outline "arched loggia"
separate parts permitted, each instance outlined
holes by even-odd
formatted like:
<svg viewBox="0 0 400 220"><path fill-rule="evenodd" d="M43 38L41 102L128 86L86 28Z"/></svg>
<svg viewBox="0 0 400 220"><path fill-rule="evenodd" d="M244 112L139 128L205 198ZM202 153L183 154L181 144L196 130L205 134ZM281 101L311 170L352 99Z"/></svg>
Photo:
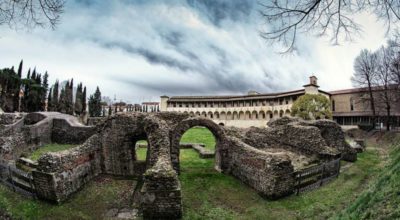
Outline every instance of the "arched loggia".
<svg viewBox="0 0 400 220"><path fill-rule="evenodd" d="M180 146L180 141L184 133L191 128L197 126L202 126L207 128L214 135L216 143L215 148L215 169L219 171L221 167L220 164L220 156L221 144L224 140L224 132L220 125L216 124L212 120L200 117L192 117L194 118L189 118L182 121L175 127L171 134L171 159L174 169L180 174L180 166L179 159L180 149L179 144Z"/></svg>

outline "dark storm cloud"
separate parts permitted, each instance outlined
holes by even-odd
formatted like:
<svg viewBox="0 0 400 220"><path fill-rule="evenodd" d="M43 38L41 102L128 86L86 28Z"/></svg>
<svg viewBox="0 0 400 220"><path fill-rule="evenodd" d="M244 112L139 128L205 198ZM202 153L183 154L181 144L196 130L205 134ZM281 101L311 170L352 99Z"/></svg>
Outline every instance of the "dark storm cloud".
<svg viewBox="0 0 400 220"><path fill-rule="evenodd" d="M80 78L86 77L94 89L98 84L104 89L104 93L112 96L116 94L128 100L136 100L144 94L156 97L160 95L243 94L250 90L262 92L273 92L296 88L304 84L304 80L314 68L311 62L312 53L303 52L307 55L301 58L295 55L289 58L277 56L274 49L267 45L259 36L259 18L257 1L249 0L123 0L108 1L100 0L72 0L67 2L62 22L56 31L42 30L27 34L11 35L7 38L12 44L7 54L19 45L22 50L33 49L30 53L23 52L25 61L29 59L43 60L45 67L53 65L56 73L62 70L66 78L73 74ZM23 42L36 42L26 44L18 43L17 39ZM4 47L8 43L0 44ZM43 51L38 55L37 51Z"/></svg>

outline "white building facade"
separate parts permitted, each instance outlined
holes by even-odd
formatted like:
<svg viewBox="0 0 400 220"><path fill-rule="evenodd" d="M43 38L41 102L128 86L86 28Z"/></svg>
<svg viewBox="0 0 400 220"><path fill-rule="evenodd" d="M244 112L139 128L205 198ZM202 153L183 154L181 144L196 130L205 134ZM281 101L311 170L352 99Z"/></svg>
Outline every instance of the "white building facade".
<svg viewBox="0 0 400 220"><path fill-rule="evenodd" d="M330 94L318 89L317 78L311 75L309 84L303 86L303 89L285 92L264 94L260 94L255 92L251 92L247 95L237 96L175 96L171 97L165 96L161 96L160 111L170 111L186 113L195 116L200 116L208 118L218 124L227 126L246 127L254 126L259 127L265 127L268 121L272 119L291 115L291 107L295 100L300 96L306 94L321 94L325 95L329 98Z"/></svg>

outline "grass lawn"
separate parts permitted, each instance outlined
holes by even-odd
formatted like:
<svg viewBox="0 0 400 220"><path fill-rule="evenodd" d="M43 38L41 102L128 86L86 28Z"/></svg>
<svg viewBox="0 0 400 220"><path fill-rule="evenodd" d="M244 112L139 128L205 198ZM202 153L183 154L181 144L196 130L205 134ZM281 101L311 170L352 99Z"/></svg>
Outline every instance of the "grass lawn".
<svg viewBox="0 0 400 220"><path fill-rule="evenodd" d="M182 191L184 211L183 219L325 219L329 218L346 219L345 214L352 211L348 209L364 191L368 188L373 179L381 175L384 163L381 159L381 152L377 149L378 145L368 144L368 148L364 153L360 154L357 163L342 163L346 168L336 180L316 190L304 193L298 196L293 195L276 201L271 201L263 199L253 190L234 178L217 172L213 169L214 159L201 159L193 149L182 149L180 154L181 172L180 176ZM13 216L22 219L100 219L107 210L111 208L129 206L133 180L118 180L101 177L99 179L90 183L65 203L59 206L21 197L0 185L0 211L5 210ZM205 128L196 127L186 132L182 138L182 142L201 142L206 144L208 149L214 149L215 141L211 133ZM139 148L138 157L145 158L146 148ZM353 205L353 210L365 210L361 206Z"/></svg>
<svg viewBox="0 0 400 220"><path fill-rule="evenodd" d="M76 147L76 145L64 144L49 144L39 148L35 151L29 156L29 159L36 161L37 160L44 154L48 152L57 152L70 149L74 147Z"/></svg>
<svg viewBox="0 0 400 220"><path fill-rule="evenodd" d="M3 185L0 185L0 212L3 211L10 213L13 218L18 219L51 220L62 219L66 219L70 220L75 219L102 219L106 212L110 209L115 208L119 209L130 206L131 202L131 197L133 190L133 180L118 180L107 177L99 177L85 186L80 192L75 194L67 201L60 205L51 204L43 201L29 199L22 196L11 191Z"/></svg>
<svg viewBox="0 0 400 220"><path fill-rule="evenodd" d="M341 210L347 207L361 192L367 185L368 181L378 173L380 161L378 152L374 149L370 149L359 155L359 160L355 163L350 165L337 179L321 188L313 191L304 193L298 196L294 195L275 201L271 201L263 199L253 190L234 178L217 172L213 169L214 159L200 159L196 153L191 149L181 150L181 167L182 171L180 178L182 185L182 189L184 209L184 219L326 219L334 216Z"/></svg>

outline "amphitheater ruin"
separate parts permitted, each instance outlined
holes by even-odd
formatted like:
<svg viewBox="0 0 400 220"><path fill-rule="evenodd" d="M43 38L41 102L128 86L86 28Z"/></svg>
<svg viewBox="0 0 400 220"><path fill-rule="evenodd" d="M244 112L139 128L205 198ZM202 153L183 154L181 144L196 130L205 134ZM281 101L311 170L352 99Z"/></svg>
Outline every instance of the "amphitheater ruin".
<svg viewBox="0 0 400 220"><path fill-rule="evenodd" d="M26 114L1 114L0 119L0 163L3 164L0 174L3 180L13 172L20 176L21 191L30 191L41 199L61 204L95 177L102 174L108 174L123 177L136 177L144 184L139 184L134 195L140 203L140 211L145 219L167 218L172 219L180 218L182 214L181 186L178 176L180 172L180 139L187 130L196 126L203 126L209 129L216 139L215 156L215 169L227 175L231 175L255 190L266 199L277 199L300 191L304 189L322 185L339 174L340 160L355 161L357 157L357 149L351 147L346 141L340 126L331 120L304 121L296 118L285 117L270 121L266 128L247 128L223 127L206 118L182 113L171 112L119 114L99 120L91 126L82 125L72 116L54 112L39 112ZM78 144L78 146L69 150L53 153L45 153L35 164L21 156L49 143ZM135 144L139 140L148 140L146 161L137 160ZM20 162L32 168L28 174L17 168Z"/></svg>

